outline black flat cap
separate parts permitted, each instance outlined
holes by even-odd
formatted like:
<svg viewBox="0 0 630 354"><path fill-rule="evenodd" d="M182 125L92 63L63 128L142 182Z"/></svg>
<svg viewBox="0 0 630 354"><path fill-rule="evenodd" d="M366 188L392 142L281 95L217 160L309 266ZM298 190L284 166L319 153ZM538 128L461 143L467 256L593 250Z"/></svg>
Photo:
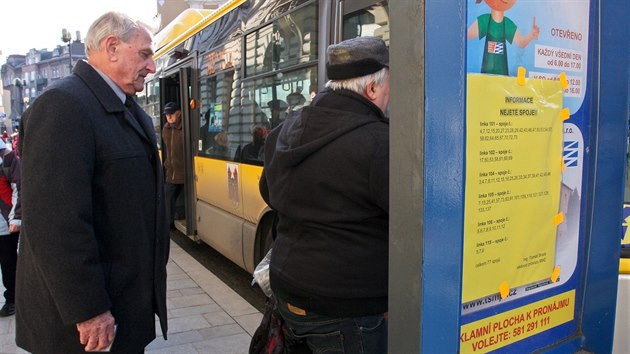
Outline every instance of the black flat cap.
<svg viewBox="0 0 630 354"><path fill-rule="evenodd" d="M339 42L341 43L330 45L327 49L327 61L326 68L328 78L332 80L344 80L367 75L374 73L385 67L389 67L389 52L385 43L382 39L375 37L359 37Z"/></svg>
<svg viewBox="0 0 630 354"><path fill-rule="evenodd" d="M170 115L181 109L180 108L179 105L175 102L168 102L164 107L164 114Z"/></svg>

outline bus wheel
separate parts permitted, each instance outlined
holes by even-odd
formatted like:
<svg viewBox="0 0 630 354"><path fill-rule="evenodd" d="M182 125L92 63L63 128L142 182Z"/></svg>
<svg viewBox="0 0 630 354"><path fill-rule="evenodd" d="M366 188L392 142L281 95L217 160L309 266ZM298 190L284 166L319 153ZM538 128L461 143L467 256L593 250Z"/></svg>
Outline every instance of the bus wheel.
<svg viewBox="0 0 630 354"><path fill-rule="evenodd" d="M274 238L274 222L275 216L269 216L265 221L260 231L260 235L258 239L258 248L257 257L254 264L258 264L265 256L272 247Z"/></svg>

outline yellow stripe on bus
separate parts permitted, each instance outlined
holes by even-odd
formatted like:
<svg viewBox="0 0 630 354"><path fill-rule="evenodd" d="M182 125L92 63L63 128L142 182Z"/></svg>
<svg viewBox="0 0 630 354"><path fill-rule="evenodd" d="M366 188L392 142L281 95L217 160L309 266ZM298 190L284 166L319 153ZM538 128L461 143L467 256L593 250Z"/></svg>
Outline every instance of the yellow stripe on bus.
<svg viewBox="0 0 630 354"><path fill-rule="evenodd" d="M173 34L162 34L161 30L155 37L161 38L167 36L174 39L169 43L160 48L158 47L153 59L157 59L198 32L210 24L219 19L232 10L236 8L247 0L233 0L225 3L224 5L213 11L205 17L186 29L181 27L172 28ZM168 32L169 24L163 30Z"/></svg>
<svg viewBox="0 0 630 354"><path fill-rule="evenodd" d="M186 9L159 32L154 37L155 48L159 50L160 49L179 36L193 26L201 21L215 10L199 9Z"/></svg>

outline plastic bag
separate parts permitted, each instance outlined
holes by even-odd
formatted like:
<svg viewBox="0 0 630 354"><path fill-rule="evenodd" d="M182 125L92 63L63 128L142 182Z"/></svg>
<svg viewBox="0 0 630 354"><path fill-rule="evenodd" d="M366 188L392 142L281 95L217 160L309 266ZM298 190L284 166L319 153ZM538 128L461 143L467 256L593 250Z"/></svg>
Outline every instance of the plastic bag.
<svg viewBox="0 0 630 354"><path fill-rule="evenodd" d="M252 284L253 286L256 282L267 297L272 297L272 291L270 286L269 267L271 256L272 249L270 249L265 256L261 261L256 267L254 271L253 276Z"/></svg>

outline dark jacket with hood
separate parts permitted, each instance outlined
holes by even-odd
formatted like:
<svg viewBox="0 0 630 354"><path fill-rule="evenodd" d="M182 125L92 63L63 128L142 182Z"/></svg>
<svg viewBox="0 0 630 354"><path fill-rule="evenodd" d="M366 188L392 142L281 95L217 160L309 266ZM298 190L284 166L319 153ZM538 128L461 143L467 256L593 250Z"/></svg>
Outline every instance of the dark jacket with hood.
<svg viewBox="0 0 630 354"><path fill-rule="evenodd" d="M270 267L271 285L274 291L293 305L324 315L336 317L369 315L387 312L388 267L388 230L389 132L388 120L379 108L360 95L346 90L326 90L317 95L311 106L292 113L281 126L273 130L267 138L265 150L265 166L260 184L261 193L266 202L280 214Z"/></svg>

